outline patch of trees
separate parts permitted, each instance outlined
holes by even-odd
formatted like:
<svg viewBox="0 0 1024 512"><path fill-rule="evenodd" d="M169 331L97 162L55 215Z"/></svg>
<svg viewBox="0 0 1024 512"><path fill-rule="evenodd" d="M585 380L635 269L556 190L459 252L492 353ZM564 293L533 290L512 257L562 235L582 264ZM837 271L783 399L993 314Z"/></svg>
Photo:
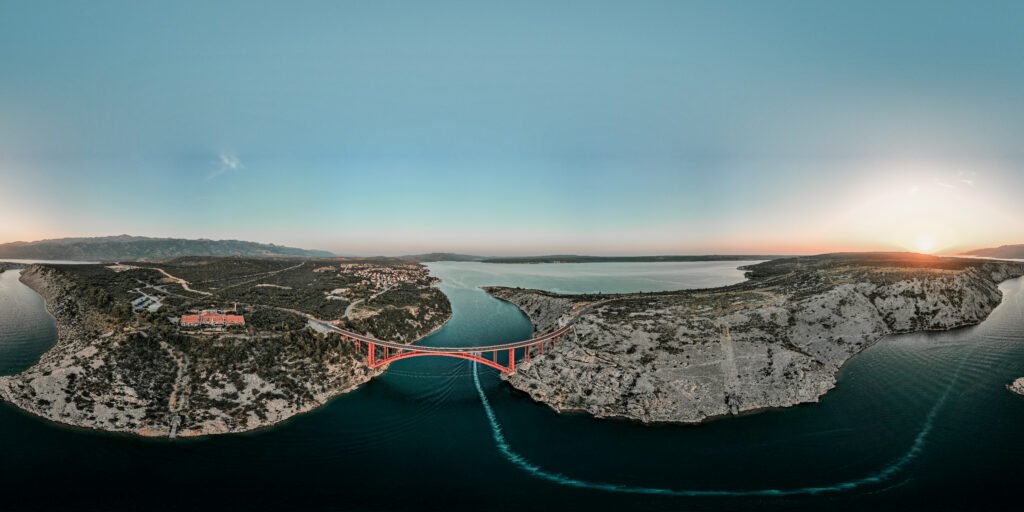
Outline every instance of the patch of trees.
<svg viewBox="0 0 1024 512"><path fill-rule="evenodd" d="M262 331L272 331L279 332L296 331L305 328L307 321L305 318L293 313L286 312L271 308L260 307L250 311L246 315L246 322L248 326L255 330Z"/></svg>
<svg viewBox="0 0 1024 512"><path fill-rule="evenodd" d="M146 403L146 417L151 418L162 418L167 414L171 395L176 377L178 365L174 358L163 348L157 340L137 334L133 334L114 347L109 362L113 363L115 370L122 381L133 389L139 398Z"/></svg>
<svg viewBox="0 0 1024 512"><path fill-rule="evenodd" d="M216 408L229 414L238 422L243 422L249 413L262 417L265 413L268 400L282 399L297 407L312 401L317 390L324 389L340 376L329 372L327 365L341 363L356 356L352 343L343 341L337 336L322 337L302 327L276 338L212 338L177 335L168 338L168 342L183 352L190 361L188 371L193 384L190 399L193 408L203 409ZM248 389L245 375L255 375L270 385L271 391ZM208 393L206 387L223 389L229 384L235 389L222 393ZM278 318L268 312L267 320ZM243 400L247 395L255 398Z"/></svg>
<svg viewBox="0 0 1024 512"><path fill-rule="evenodd" d="M140 270L124 272L115 272L102 265L70 265L66 266L50 266L51 269L70 281L76 296L88 308L110 315L121 321L130 318L132 311L130 301L139 296L133 290L143 285L142 283L154 283L164 276L154 271Z"/></svg>

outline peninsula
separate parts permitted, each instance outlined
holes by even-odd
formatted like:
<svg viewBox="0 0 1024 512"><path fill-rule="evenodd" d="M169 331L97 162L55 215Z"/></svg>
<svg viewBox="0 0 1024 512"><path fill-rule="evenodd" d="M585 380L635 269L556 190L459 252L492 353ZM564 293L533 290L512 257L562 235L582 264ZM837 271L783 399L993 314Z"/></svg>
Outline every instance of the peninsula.
<svg viewBox="0 0 1024 512"><path fill-rule="evenodd" d="M696 423L715 416L814 402L836 385L836 375L844 363L886 334L949 329L980 323L1001 301L1000 282L1024 274L1024 264L938 257L907 253L860 253L779 259L746 267L748 282L717 289L621 295L560 295L542 291L499 287L487 289L494 296L517 305L530 318L539 334L575 320L575 334L542 357L520 363L515 374L505 377L511 385L559 411L583 411L598 417L621 417L647 422Z"/></svg>
<svg viewBox="0 0 1024 512"><path fill-rule="evenodd" d="M351 344L309 328L310 319L325 320L368 335L412 342L442 326L452 314L450 304L424 266L406 261L333 259L307 260L191 257L168 262L97 265L29 265L20 279L43 297L58 326L58 341L35 365L16 375L0 377L0 396L21 409L50 420L74 426L148 436L196 436L247 431L268 426L324 404L330 398L366 382L380 371L368 369Z"/></svg>

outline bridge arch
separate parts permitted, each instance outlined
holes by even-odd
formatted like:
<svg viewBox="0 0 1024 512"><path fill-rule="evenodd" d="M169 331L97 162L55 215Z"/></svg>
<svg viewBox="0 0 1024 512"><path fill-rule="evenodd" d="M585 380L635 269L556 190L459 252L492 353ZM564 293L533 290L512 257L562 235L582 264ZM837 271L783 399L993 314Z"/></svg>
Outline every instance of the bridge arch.
<svg viewBox="0 0 1024 512"><path fill-rule="evenodd" d="M371 368L376 368L390 364L391 362L418 357L433 356L437 356L463 359L480 363L498 370L504 373L510 373L514 371L512 368L502 365L493 360L486 358L479 354L471 353L447 352L435 352L419 350L415 351L403 352L396 355L386 357L371 364Z"/></svg>
<svg viewBox="0 0 1024 512"><path fill-rule="evenodd" d="M415 357L431 356L452 357L478 362L507 374L515 373L515 367L518 351L529 361L533 354L543 355L549 347L553 348L556 341L574 330L571 323L546 334L526 340L501 344L467 347L449 347L437 346L427 347L411 344L378 339L342 329L332 324L319 320L312 320L328 332L339 334L343 339L354 342L359 352L365 344L367 357L367 365L373 369L388 365L392 362ZM497 355L502 352L507 352L508 360L507 366L497 362ZM378 353L383 348L383 358L377 359ZM488 353L492 355L491 360L483 355Z"/></svg>

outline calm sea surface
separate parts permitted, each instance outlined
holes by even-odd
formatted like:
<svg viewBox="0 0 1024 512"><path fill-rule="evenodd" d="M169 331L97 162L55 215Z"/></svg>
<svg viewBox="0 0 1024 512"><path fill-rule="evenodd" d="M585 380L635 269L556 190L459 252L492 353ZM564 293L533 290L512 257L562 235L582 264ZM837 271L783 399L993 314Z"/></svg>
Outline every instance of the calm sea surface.
<svg viewBox="0 0 1024 512"><path fill-rule="evenodd" d="M479 389L471 363L455 359L419 358L395 363L384 376L314 412L262 432L174 442L105 434L57 426L0 403L0 510L22 510L44 505L89 510L180 510L186 507L264 510L1020 510L1019 466L1024 460L1024 398L1007 393L1002 386L1024 373L1024 279L1002 284L1004 303L980 326L951 332L890 336L851 361L842 372L838 386L818 404L718 420L699 426L645 426L623 421L599 421L583 415L559 415L506 386L491 369L479 368ZM525 339L530 335L530 323L514 306L491 298L476 287L486 285L535 287L570 293L640 291L716 286L741 281L740 262L551 265L430 264L454 306L453 320L423 344L465 345ZM28 366L53 344L56 330L39 297L18 282L16 272L0 274L0 374L13 374Z"/></svg>

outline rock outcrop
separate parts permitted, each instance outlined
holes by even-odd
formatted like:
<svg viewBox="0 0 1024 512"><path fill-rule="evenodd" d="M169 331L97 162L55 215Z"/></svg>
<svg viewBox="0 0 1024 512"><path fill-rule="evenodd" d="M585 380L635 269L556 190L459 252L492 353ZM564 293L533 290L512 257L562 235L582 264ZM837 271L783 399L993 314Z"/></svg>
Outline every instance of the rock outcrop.
<svg viewBox="0 0 1024 512"><path fill-rule="evenodd" d="M584 411L597 417L624 417L646 422L697 422L716 416L816 401L836 384L836 374L845 362L886 334L928 330L943 330L980 323L1001 301L998 282L1024 274L1021 264L890 255L880 259L847 255L772 261L751 267L747 283L719 289L618 296L562 296L545 292L502 288L488 289L493 295L519 305L534 322L538 332L571 321L572 311L583 311L575 321L575 334L541 358L521 363L507 382L559 411Z"/></svg>
<svg viewBox="0 0 1024 512"><path fill-rule="evenodd" d="M1017 379L1013 382L1011 384L1007 385L1007 389L1012 392L1020 395L1024 396L1024 377L1022 377Z"/></svg>
<svg viewBox="0 0 1024 512"><path fill-rule="evenodd" d="M576 309L577 301L570 297L565 297L537 290L514 288L486 287L485 290L493 296L511 303L517 306L530 318L536 332L541 333L553 330L559 327L559 322L565 322Z"/></svg>

